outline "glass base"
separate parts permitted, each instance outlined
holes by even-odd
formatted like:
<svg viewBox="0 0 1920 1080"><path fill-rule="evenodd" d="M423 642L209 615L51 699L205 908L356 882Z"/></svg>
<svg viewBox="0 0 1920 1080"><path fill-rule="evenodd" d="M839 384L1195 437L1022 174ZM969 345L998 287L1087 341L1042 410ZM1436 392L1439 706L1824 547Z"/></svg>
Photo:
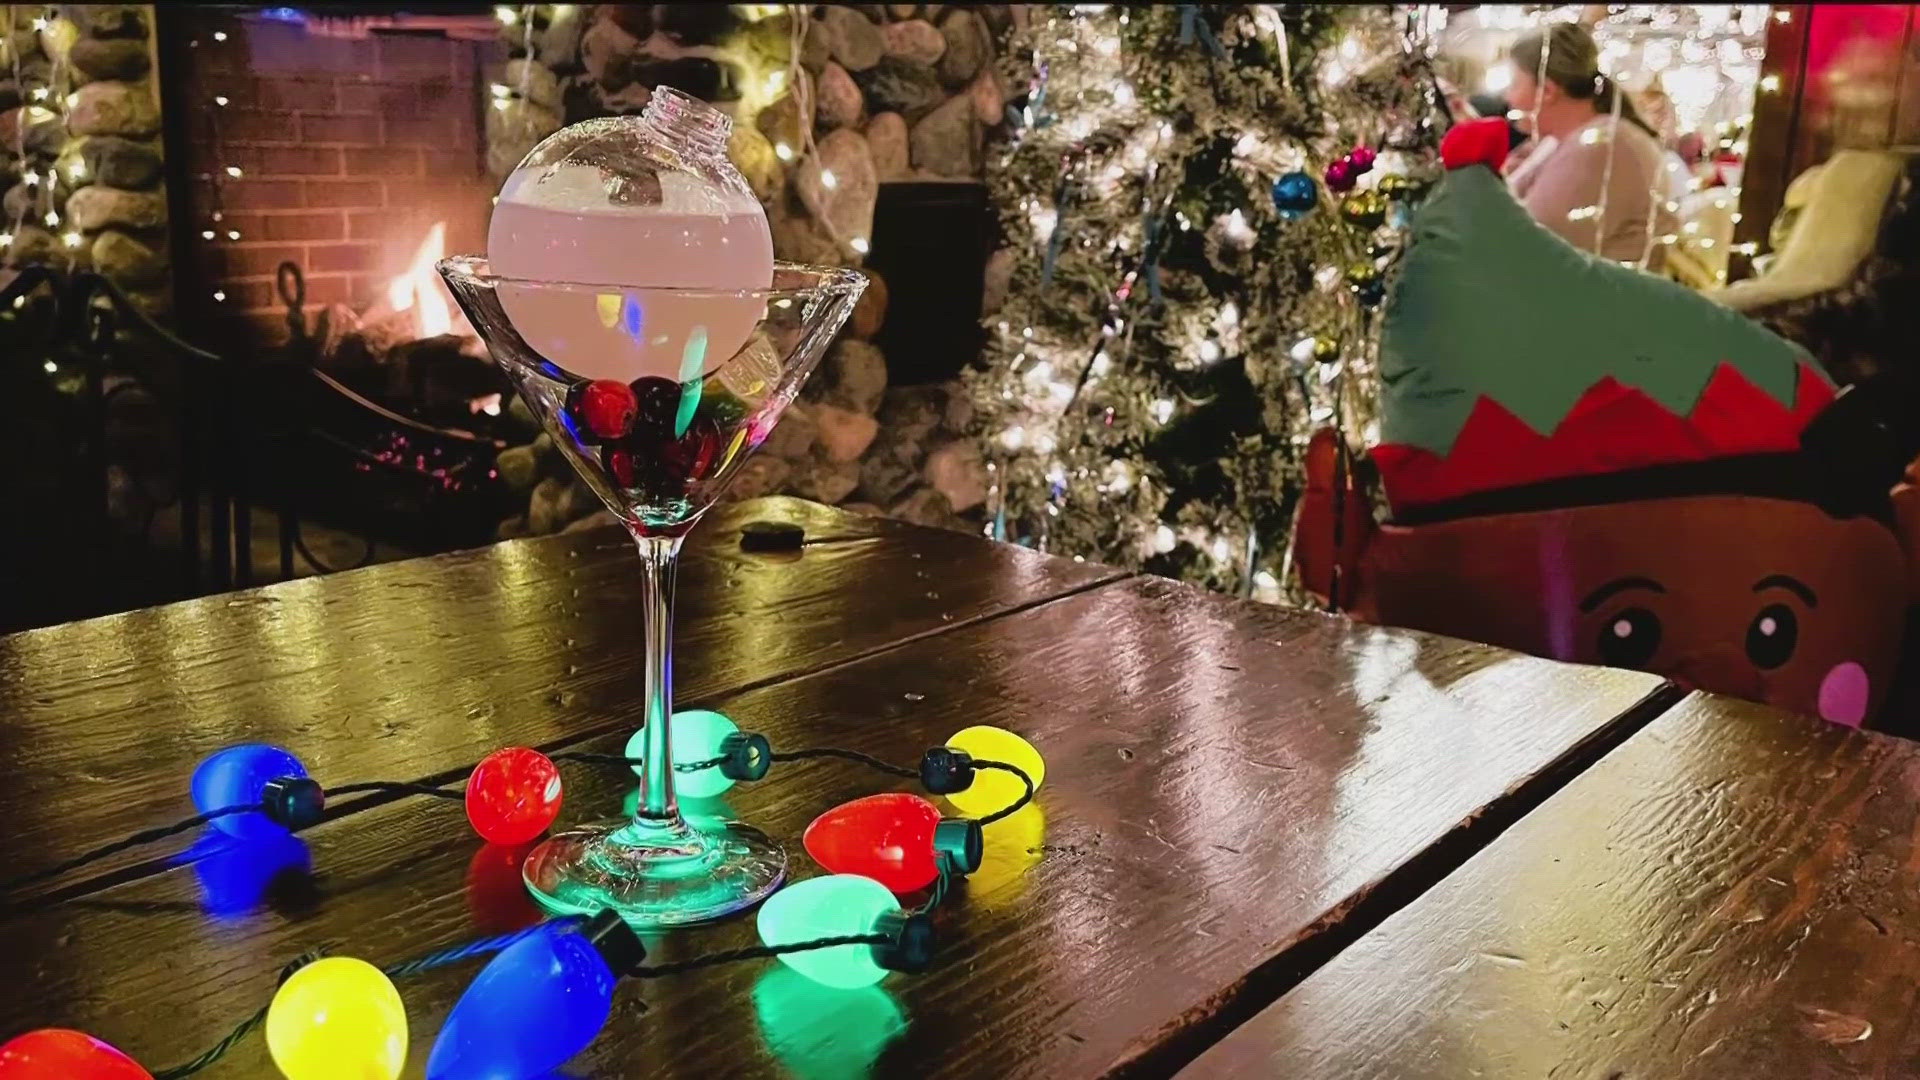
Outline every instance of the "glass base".
<svg viewBox="0 0 1920 1080"><path fill-rule="evenodd" d="M680 926L711 921L755 905L783 883L787 857L782 847L754 827L731 821L703 821L697 828L682 820L666 824L615 818L582 826L554 836L532 850L523 865L522 878L534 899L553 914L591 916L611 907L638 929Z"/></svg>

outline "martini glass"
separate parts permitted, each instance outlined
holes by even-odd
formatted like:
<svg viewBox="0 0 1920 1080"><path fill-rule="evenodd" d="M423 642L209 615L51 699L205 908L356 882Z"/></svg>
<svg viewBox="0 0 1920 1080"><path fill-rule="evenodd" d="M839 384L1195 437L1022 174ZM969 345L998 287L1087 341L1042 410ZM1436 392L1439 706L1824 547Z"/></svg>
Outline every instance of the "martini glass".
<svg viewBox="0 0 1920 1080"><path fill-rule="evenodd" d="M581 477L632 534L642 559L638 593L646 651L639 799L633 817L591 823L554 836L531 851L523 867L523 880L538 903L559 914L588 914L612 907L637 927L660 927L705 922L752 905L776 889L785 875L786 852L756 828L729 820L688 821L676 805L671 735L672 600L676 561L684 536L721 495L747 456L766 438L851 311L866 282L855 270L775 264L771 289L751 291L664 288L512 279L493 275L484 257L454 257L438 266L472 324Z"/></svg>

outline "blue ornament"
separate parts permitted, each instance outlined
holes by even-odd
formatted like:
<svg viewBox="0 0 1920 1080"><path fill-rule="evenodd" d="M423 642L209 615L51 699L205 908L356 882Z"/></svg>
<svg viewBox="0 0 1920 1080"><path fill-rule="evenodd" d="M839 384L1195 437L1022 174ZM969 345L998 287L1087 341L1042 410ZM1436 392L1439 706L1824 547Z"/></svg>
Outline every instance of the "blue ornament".
<svg viewBox="0 0 1920 1080"><path fill-rule="evenodd" d="M1294 171L1282 175L1273 184L1271 193L1276 210L1287 220L1297 220L1315 208L1318 201L1318 186L1312 176L1303 171Z"/></svg>
<svg viewBox="0 0 1920 1080"><path fill-rule="evenodd" d="M308 773L299 760L286 750L266 744L250 743L227 747L206 758L196 767L191 780L191 794L196 807L203 813L231 807L259 804L268 781L284 777L304 778ZM262 813L254 812L216 818L211 825L228 834L245 840L286 833L286 829Z"/></svg>
<svg viewBox="0 0 1920 1080"><path fill-rule="evenodd" d="M572 924L548 923L501 952L473 980L443 1024L426 1066L427 1080L523 1080L545 1076L585 1048L597 1036L609 1017L616 976L596 946Z"/></svg>

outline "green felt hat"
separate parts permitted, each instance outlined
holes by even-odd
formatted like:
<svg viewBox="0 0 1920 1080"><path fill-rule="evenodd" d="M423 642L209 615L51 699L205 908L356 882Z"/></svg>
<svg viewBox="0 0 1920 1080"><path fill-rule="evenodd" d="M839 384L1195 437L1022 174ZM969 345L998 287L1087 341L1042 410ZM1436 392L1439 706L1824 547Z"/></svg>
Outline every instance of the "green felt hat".
<svg viewBox="0 0 1920 1080"><path fill-rule="evenodd" d="M1507 146L1504 120L1457 125L1442 148L1448 171L1416 216L1404 263L1385 308L1381 342L1381 447L1376 453L1393 501L1423 501L1562 475L1712 458L1719 455L1792 448L1813 408L1832 398L1831 385L1798 347L1678 284L1578 250L1531 219L1496 172ZM1474 460L1490 454L1527 460Z"/></svg>

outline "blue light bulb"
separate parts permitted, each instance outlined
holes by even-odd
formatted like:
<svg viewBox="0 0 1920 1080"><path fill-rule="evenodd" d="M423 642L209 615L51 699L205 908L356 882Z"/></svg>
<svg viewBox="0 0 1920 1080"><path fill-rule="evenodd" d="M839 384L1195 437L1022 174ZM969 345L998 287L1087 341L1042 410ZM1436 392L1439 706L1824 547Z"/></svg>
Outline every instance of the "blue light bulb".
<svg viewBox="0 0 1920 1080"><path fill-rule="evenodd" d="M615 974L592 942L570 924L548 924L500 953L475 977L444 1023L427 1063L427 1080L533 1080L549 1073L585 1048L603 1028L610 1014Z"/></svg>
<svg viewBox="0 0 1920 1080"><path fill-rule="evenodd" d="M289 751L268 744L248 743L225 748L202 760L191 778L191 794L196 807L203 813L235 806L259 804L267 782L280 777L307 777L307 770ZM211 825L232 836L249 839L284 833L286 829L259 812L223 816L214 820Z"/></svg>

